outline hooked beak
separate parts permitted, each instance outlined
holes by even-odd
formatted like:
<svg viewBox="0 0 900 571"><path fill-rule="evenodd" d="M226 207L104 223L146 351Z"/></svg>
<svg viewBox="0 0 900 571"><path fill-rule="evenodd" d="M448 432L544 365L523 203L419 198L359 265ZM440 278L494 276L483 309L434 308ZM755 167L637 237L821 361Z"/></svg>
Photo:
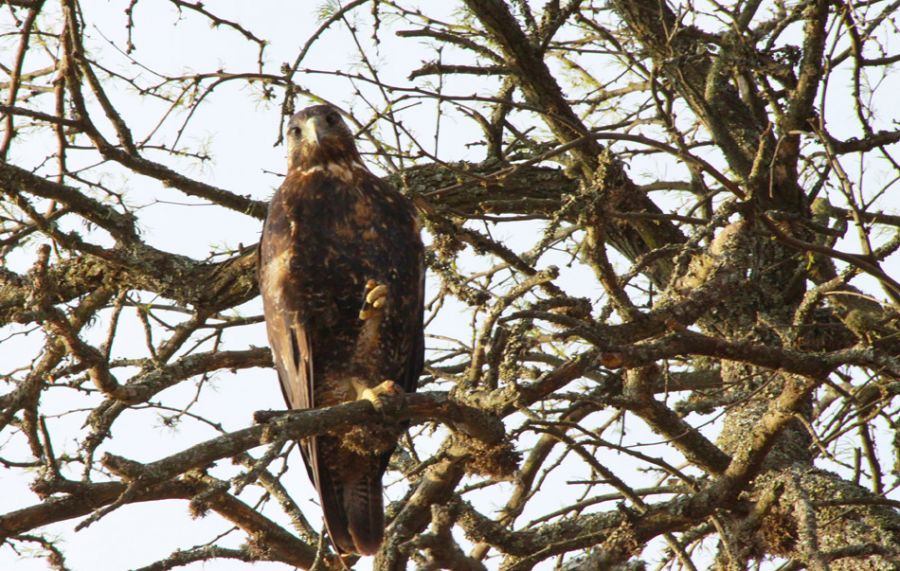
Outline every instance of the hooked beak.
<svg viewBox="0 0 900 571"><path fill-rule="evenodd" d="M314 145L318 145L320 141L319 132L321 131L320 118L318 117L310 117L305 121L303 131L304 135L308 142Z"/></svg>

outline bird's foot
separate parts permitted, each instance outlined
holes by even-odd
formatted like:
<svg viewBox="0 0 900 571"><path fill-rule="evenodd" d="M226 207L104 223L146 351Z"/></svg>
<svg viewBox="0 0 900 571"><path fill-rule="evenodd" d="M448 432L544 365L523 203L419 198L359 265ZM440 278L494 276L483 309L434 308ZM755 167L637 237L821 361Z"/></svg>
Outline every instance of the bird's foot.
<svg viewBox="0 0 900 571"><path fill-rule="evenodd" d="M376 411L382 412L394 397L401 396L404 392L400 386L392 380L386 380L374 387L364 386L358 383L354 383L357 393L357 400L367 400L371 402Z"/></svg>
<svg viewBox="0 0 900 571"><path fill-rule="evenodd" d="M365 294L363 306L359 313L359 319L365 321L370 319L384 311L384 309L387 303L389 290L387 284L380 284L374 280L369 279L365 285Z"/></svg>
<svg viewBox="0 0 900 571"><path fill-rule="evenodd" d="M381 421L368 423L364 425L350 427L339 435L343 448L357 455L366 456L381 454L391 451L395 446L401 430L397 422L392 419L392 415L400 411L405 405L405 401L402 396L404 392L393 380L386 380L374 387L370 387L359 380L354 380L353 384L358 400L366 400L371 403L377 414L381 415Z"/></svg>

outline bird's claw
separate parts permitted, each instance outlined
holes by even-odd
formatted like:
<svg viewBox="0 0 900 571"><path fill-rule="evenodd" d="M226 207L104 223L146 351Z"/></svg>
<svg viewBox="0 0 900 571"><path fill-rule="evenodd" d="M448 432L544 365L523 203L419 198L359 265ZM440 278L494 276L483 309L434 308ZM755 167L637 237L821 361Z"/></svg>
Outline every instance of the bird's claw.
<svg viewBox="0 0 900 571"><path fill-rule="evenodd" d="M370 401L375 409L380 412L384 410L386 405L391 398L402 395L404 391L397 383L392 380L384 380L382 383L374 387L366 387L358 392L358 400L366 400Z"/></svg>
<svg viewBox="0 0 900 571"><path fill-rule="evenodd" d="M359 319L364 321L369 319L382 312L387 303L388 295L388 286L384 284L380 284L374 280L368 280L365 286L365 296L363 306L359 313Z"/></svg>

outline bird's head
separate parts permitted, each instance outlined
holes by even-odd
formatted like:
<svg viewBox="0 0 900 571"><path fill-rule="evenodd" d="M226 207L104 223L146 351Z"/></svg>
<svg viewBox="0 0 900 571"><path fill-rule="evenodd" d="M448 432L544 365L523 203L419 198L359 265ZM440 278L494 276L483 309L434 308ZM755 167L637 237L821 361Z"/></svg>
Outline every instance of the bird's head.
<svg viewBox="0 0 900 571"><path fill-rule="evenodd" d="M289 171L293 171L296 168L307 169L317 166L323 166L333 162L359 162L360 158L354 142L352 133L336 109L328 105L316 105L304 109L292 116L288 124L287 134Z"/></svg>

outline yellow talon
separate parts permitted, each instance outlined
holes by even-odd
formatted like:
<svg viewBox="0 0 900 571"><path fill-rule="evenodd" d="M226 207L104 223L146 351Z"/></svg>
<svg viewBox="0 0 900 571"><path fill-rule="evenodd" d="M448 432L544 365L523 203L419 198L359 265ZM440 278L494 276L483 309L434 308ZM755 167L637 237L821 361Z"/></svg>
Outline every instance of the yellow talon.
<svg viewBox="0 0 900 571"><path fill-rule="evenodd" d="M404 392L397 383L392 380L385 380L380 384L374 387L368 387L359 381L354 380L353 384L357 394L357 400L366 400L370 401L375 409L379 411L383 409L385 405L385 398L399 395Z"/></svg>
<svg viewBox="0 0 900 571"><path fill-rule="evenodd" d="M380 284L375 286L369 290L366 296L366 301L369 303L373 304L373 305L379 301L383 302L386 298L388 293L388 289L387 285Z"/></svg>
<svg viewBox="0 0 900 571"><path fill-rule="evenodd" d="M359 320L366 320L370 319L381 311L386 306L389 289L387 285L383 284L379 284L374 280L367 280L365 287L366 291L364 304L359 313Z"/></svg>

